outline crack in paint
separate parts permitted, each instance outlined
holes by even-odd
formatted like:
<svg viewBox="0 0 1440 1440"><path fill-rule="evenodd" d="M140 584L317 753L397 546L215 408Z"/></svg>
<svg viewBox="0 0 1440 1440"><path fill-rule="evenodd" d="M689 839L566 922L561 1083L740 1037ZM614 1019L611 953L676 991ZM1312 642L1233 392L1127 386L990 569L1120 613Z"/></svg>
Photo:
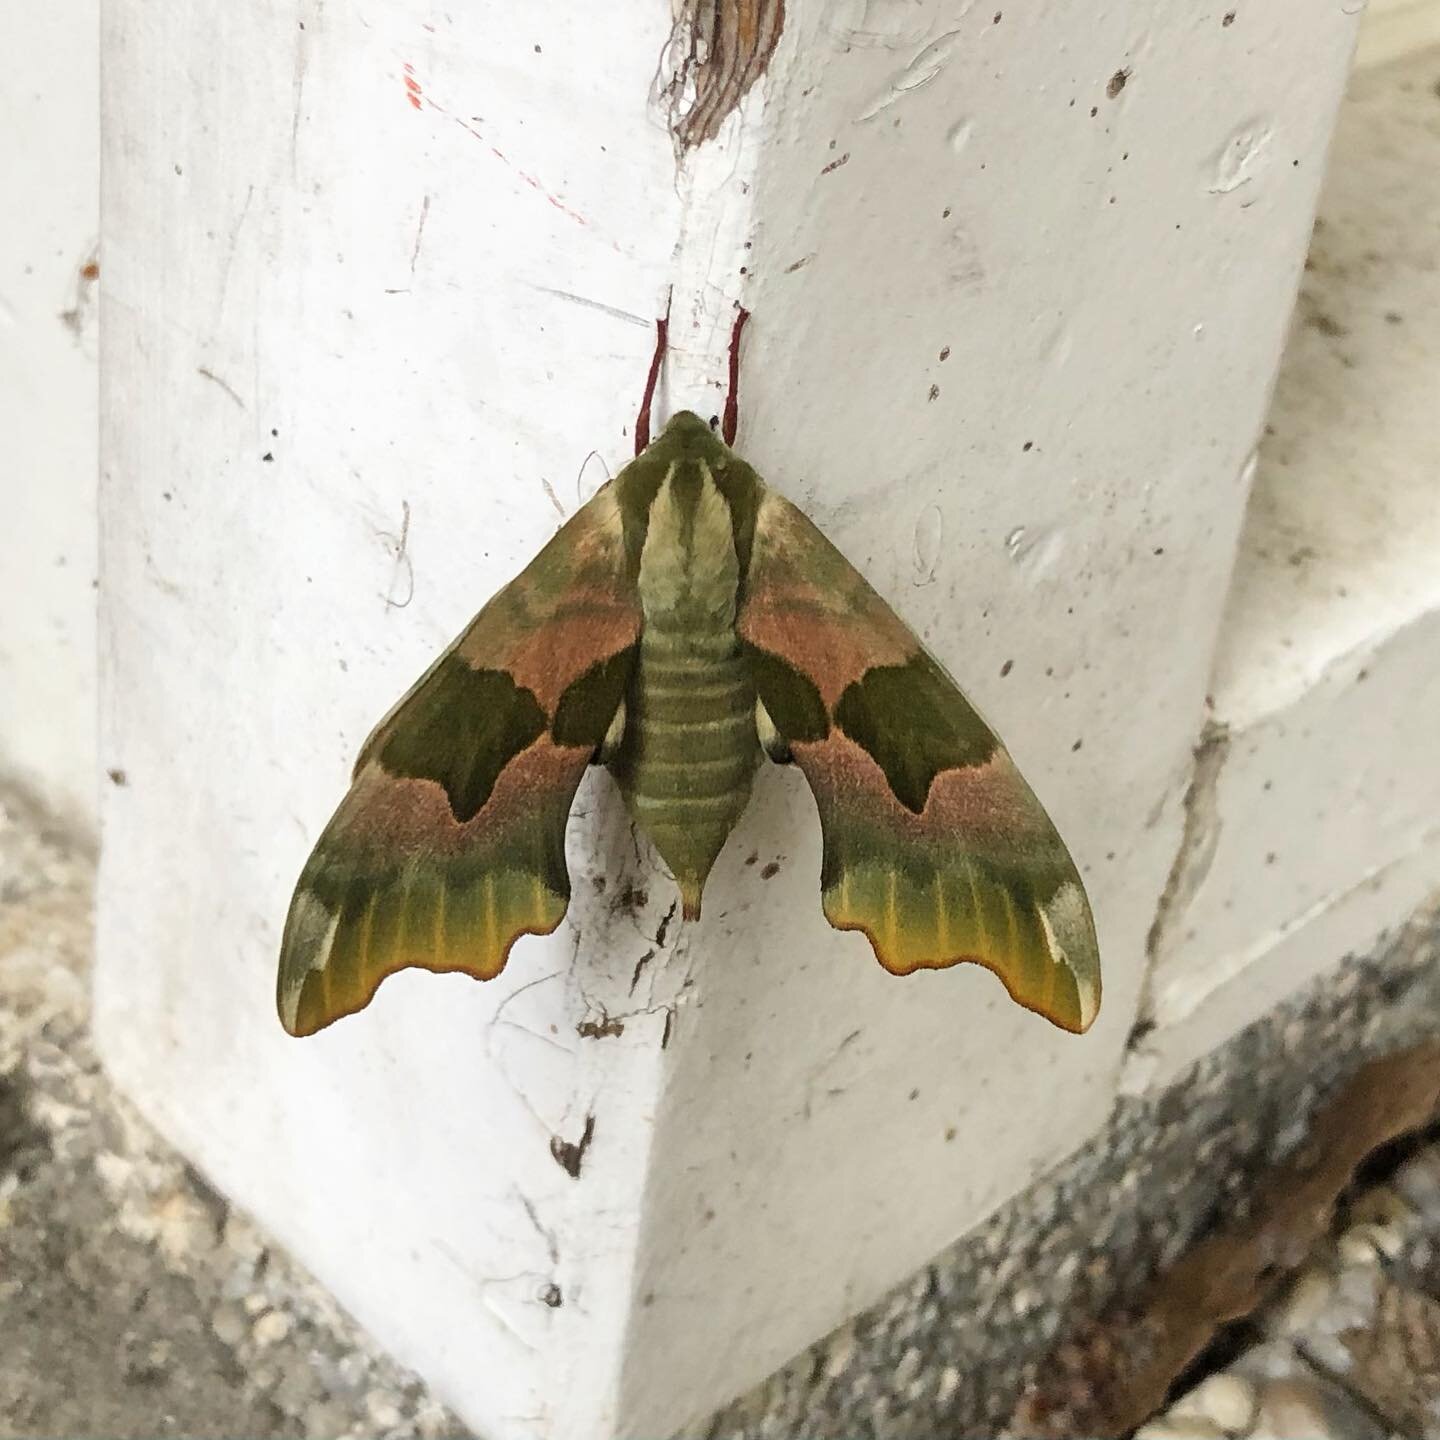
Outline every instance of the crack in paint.
<svg viewBox="0 0 1440 1440"><path fill-rule="evenodd" d="M1175 928L1199 892L1213 864L1222 828L1217 803L1219 777L1229 754L1231 739L1228 726L1207 720L1194 751L1194 765L1183 803L1184 817L1181 839L1147 936L1144 991L1140 1012L1142 1018L1132 1033L1127 1047L1134 1050L1153 1029L1155 970Z"/></svg>

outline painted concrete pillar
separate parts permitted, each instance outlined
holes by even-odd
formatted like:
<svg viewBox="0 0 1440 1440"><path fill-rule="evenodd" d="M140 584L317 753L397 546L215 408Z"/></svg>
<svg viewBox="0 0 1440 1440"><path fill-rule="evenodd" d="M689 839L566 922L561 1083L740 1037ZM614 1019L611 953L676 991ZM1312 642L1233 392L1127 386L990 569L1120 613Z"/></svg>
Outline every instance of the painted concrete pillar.
<svg viewBox="0 0 1440 1440"><path fill-rule="evenodd" d="M103 763L125 777L106 797L97 994L99 1037L111 1070L214 1182L260 1218L479 1430L498 1437L658 1436L707 1413L875 1298L1093 1134L1111 1106L1147 963L1146 941L1182 832L1182 800L1253 461L1353 36L1354 16L1305 4L1016 10L957 3L755 3L473 4L191 6L178 21L134 0L109 0L105 102ZM732 306L750 307L739 448L852 557L991 717L1077 855L1096 906L1108 987L1100 1022L1078 1040L1011 1006L993 977L971 968L895 981L819 914L819 827L800 777L770 770L711 879L703 921L689 926L603 775L582 785L568 839L576 899L560 932L523 941L494 983L410 973L387 982L370 1010L304 1043L287 1039L273 1014L273 963L290 888L368 728L500 583L627 457L656 315L670 292L676 345L663 406L717 410Z"/></svg>
<svg viewBox="0 0 1440 1440"><path fill-rule="evenodd" d="M7 597L0 609L0 773L42 798L62 819L84 830L94 827L97 807L95 654L97 325L98 315L98 6L91 0L60 6L6 6L0 14L0 53L14 58L0 84L0 194L6 196L0 230L0 493L5 519L0 526L0 575Z"/></svg>

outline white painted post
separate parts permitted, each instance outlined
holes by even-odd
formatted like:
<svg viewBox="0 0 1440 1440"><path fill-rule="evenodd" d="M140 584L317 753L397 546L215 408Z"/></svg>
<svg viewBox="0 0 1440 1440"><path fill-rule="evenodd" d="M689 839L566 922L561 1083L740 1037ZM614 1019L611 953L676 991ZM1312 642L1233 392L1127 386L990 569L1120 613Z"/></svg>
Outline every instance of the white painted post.
<svg viewBox="0 0 1440 1440"><path fill-rule="evenodd" d="M413 0L373 8L193 6L179 28L135 0L109 0L106 111L104 760L130 778L108 797L97 991L99 1040L114 1074L220 1186L274 1229L367 1325L487 1435L547 1437L665 1434L737 1393L882 1292L1095 1132L1109 1110L1140 987L1146 934L1179 837L1179 801L1264 405L1301 259L1354 19L1296 1L1225 11L1122 3L1101 14L790 0L767 77L678 162L653 81L689 47L653 0L589 7L480 3L449 14ZM272 965L289 889L372 720L627 451L655 314L673 285L676 347L665 400L715 411L733 302L751 307L739 447L850 554L990 713L1076 852L1097 906L1108 992L1100 1023L1079 1041L1018 1010L976 969L895 980L819 916L815 811L797 775L769 772L708 887L704 921L681 927L668 881L633 844L608 780L586 781L569 835L576 899L561 932L521 943L495 983L409 974L388 982L370 1011L302 1044L285 1038L272 1014Z"/></svg>
<svg viewBox="0 0 1440 1440"><path fill-rule="evenodd" d="M0 773L19 780L67 820L89 830L96 820L95 647L96 338L98 266L98 8L83 1L59 6L6 5L0 11L0 53L8 59L0 82L0 339L0 493L6 510L0 529L0 573L6 592L0 608Z"/></svg>

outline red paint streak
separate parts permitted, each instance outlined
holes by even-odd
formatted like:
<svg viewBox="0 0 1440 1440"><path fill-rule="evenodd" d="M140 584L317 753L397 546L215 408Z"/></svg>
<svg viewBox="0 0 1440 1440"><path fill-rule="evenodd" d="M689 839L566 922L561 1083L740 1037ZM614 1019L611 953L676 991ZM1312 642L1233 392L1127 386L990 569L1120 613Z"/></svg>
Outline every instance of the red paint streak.
<svg viewBox="0 0 1440 1440"><path fill-rule="evenodd" d="M521 169L499 148L487 140L474 124L452 113L424 94L420 82L416 79L413 66L405 61L403 80L406 96L411 106L418 111L427 107L446 117L486 147L489 152L523 182L538 193L551 205L579 225L591 228L589 220L544 186L538 178ZM620 246L611 240L611 246L620 252Z"/></svg>
<svg viewBox="0 0 1440 1440"><path fill-rule="evenodd" d="M441 110L445 114L469 134L486 146L490 153L507 167L522 181L542 196L551 205L579 225L590 228L589 220L551 192L534 176L522 170L501 150L485 138L483 134L470 123L457 116ZM433 101L427 99L426 103L439 110Z"/></svg>

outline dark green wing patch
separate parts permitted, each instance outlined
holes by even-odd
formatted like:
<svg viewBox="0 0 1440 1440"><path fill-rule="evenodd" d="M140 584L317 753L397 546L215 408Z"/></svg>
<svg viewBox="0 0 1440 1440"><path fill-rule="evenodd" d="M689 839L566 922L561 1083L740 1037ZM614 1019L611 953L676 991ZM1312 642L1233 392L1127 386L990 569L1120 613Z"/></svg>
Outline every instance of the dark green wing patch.
<svg viewBox="0 0 1440 1440"><path fill-rule="evenodd" d="M935 777L948 769L987 764L996 749L996 738L930 655L920 650L906 664L874 667L844 689L833 716L841 729L876 760L897 800L915 815L923 811ZM788 734L777 718L777 728Z"/></svg>
<svg viewBox="0 0 1440 1440"><path fill-rule="evenodd" d="M600 746L623 698L633 668L635 651L631 648L594 665L570 685L561 696L552 725L552 734L556 743L565 746L584 746L595 750Z"/></svg>
<svg viewBox="0 0 1440 1440"><path fill-rule="evenodd" d="M744 647L756 693L779 733L789 742L822 740L830 732L830 720L818 688L805 674L783 659L753 645L745 643Z"/></svg>
<svg viewBox="0 0 1440 1440"><path fill-rule="evenodd" d="M448 797L452 813L461 824L469 821L484 807L504 766L545 732L547 716L532 692L519 686L502 670L474 669L456 654L449 654L438 665L427 684L415 697L404 725L395 727L378 754L384 769L397 778L431 780L440 785Z"/></svg>

